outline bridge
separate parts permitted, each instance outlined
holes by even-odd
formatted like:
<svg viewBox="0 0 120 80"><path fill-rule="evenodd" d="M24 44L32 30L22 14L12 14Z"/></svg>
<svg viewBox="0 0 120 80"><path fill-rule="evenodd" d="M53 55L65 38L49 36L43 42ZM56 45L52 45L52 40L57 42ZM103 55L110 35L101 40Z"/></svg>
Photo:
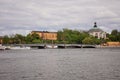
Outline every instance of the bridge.
<svg viewBox="0 0 120 80"><path fill-rule="evenodd" d="M92 45L78 44L13 44L8 46L13 46L13 47L17 46L22 47L29 47L33 49L40 49L53 48L62 48L60 49L69 48L96 48L96 45Z"/></svg>
<svg viewBox="0 0 120 80"><path fill-rule="evenodd" d="M96 46L95 45L91 45L79 44L57 44L58 48L95 48Z"/></svg>

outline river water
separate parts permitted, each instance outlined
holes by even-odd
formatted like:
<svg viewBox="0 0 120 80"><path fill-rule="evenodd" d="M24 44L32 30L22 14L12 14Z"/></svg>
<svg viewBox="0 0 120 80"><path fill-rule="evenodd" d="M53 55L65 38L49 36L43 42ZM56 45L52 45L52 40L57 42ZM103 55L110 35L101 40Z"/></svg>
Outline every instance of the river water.
<svg viewBox="0 0 120 80"><path fill-rule="evenodd" d="M120 48L99 48L101 49L96 48L94 49L48 49L30 50L12 50L0 51L0 80L120 80Z"/></svg>

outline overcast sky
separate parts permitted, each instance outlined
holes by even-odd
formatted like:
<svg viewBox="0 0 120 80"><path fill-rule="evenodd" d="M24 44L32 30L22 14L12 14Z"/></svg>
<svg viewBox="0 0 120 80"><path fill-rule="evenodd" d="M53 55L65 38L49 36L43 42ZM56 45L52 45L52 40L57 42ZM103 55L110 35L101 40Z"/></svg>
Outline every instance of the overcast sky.
<svg viewBox="0 0 120 80"><path fill-rule="evenodd" d="M0 0L0 35L11 34L19 33L22 34L26 34L33 30L41 31L45 30L46 31L55 31L60 30L63 28L75 29L80 30L88 30L93 27L93 23L96 22L97 22L98 27L102 29L107 32L109 32L114 29L118 29L120 32L120 0Z"/></svg>

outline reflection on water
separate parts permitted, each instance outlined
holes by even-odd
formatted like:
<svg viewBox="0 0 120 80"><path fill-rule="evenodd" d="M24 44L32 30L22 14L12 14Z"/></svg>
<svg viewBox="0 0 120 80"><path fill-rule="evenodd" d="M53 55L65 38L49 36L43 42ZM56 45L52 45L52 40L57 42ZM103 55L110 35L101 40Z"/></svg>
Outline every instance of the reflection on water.
<svg viewBox="0 0 120 80"><path fill-rule="evenodd" d="M49 49L31 50L16 50L0 51L0 80L120 80L120 49L114 48L115 49L109 48L107 49Z"/></svg>

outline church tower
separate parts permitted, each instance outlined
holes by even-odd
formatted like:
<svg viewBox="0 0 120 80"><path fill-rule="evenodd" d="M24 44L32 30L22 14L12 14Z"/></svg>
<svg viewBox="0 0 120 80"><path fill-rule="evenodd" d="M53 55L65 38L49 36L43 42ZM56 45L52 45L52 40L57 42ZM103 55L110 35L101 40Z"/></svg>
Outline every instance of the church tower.
<svg viewBox="0 0 120 80"><path fill-rule="evenodd" d="M99 39L101 38L106 39L106 32L105 32L101 29L97 27L97 23L95 21L94 24L93 28L88 31L90 35L91 35Z"/></svg>
<svg viewBox="0 0 120 80"><path fill-rule="evenodd" d="M98 23L94 22L94 28L97 28L97 24Z"/></svg>

